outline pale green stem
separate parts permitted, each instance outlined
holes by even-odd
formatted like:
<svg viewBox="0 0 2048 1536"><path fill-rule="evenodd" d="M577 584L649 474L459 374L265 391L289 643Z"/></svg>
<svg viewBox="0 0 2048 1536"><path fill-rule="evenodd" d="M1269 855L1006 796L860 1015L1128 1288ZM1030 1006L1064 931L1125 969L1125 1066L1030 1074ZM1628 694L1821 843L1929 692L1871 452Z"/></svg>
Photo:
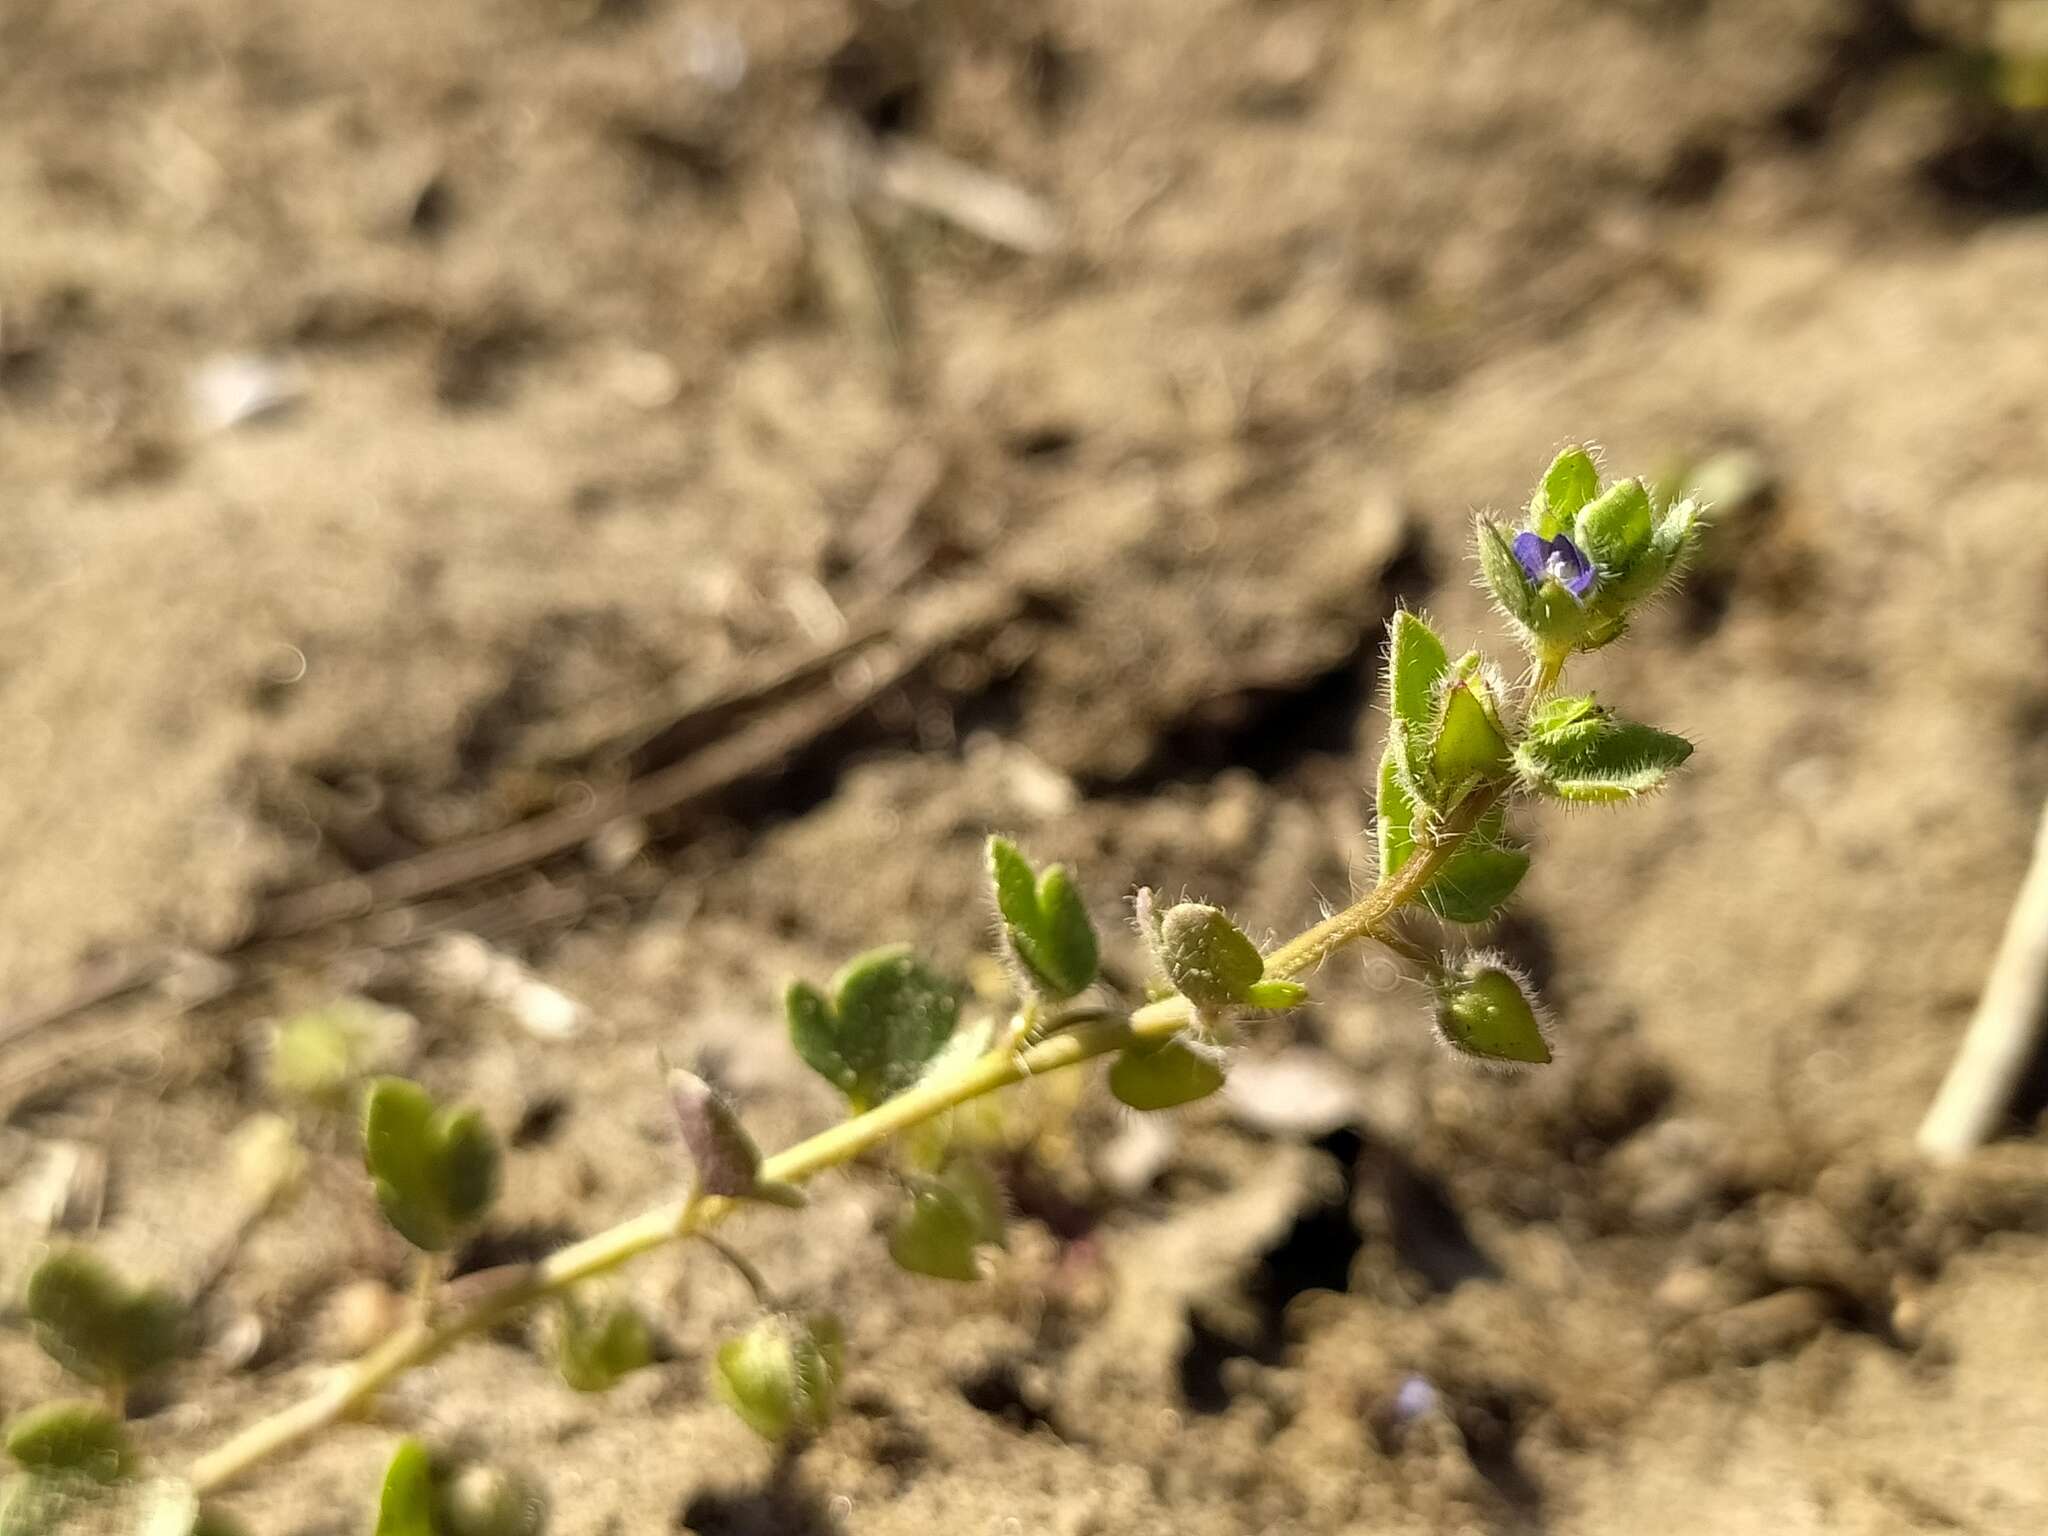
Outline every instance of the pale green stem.
<svg viewBox="0 0 2048 1536"><path fill-rule="evenodd" d="M697 1233L697 1240L715 1252L746 1284L758 1305L766 1309L774 1309L777 1305L774 1293L759 1268L734 1247L706 1231Z"/></svg>
<svg viewBox="0 0 2048 1536"><path fill-rule="evenodd" d="M389 1382L538 1302L680 1239L703 1234L730 1214L739 1202L720 1197L694 1197L666 1203L558 1251L535 1265L475 1275L445 1286L436 1316L415 1319L374 1350L344 1367L319 1391L257 1422L193 1463L187 1475L202 1495L232 1482L260 1463L337 1422L365 1411ZM794 1184L852 1160L892 1136L1018 1081L1071 1067L1139 1043L1168 1041L1190 1022L1189 1004L1177 995L1120 1015L1089 1006L1045 1019L1046 1037L1021 1049L995 1049L957 1072L924 1082L763 1161L761 1181ZM1386 927L1388 917L1419 894L1503 791L1493 786L1470 796L1400 870L1351 907L1316 925L1266 956L1265 975L1283 980L1309 972L1335 951L1363 937L1381 939L1406 958L1422 951Z"/></svg>
<svg viewBox="0 0 2048 1536"><path fill-rule="evenodd" d="M1314 969L1332 953L1367 936L1386 943L1388 918L1422 893L1468 834L1504 793L1500 786L1488 786L1469 795L1391 879L1383 879L1366 897L1283 944L1265 957L1265 976L1287 980ZM1389 946L1401 950L1398 942Z"/></svg>

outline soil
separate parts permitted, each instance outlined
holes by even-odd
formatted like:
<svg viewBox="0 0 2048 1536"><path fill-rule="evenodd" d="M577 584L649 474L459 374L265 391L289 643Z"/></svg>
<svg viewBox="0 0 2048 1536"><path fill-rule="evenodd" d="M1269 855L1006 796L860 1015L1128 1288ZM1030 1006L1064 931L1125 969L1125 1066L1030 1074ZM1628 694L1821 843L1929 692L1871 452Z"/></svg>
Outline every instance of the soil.
<svg viewBox="0 0 2048 1536"><path fill-rule="evenodd" d="M1139 1128L1095 1084L1034 1084L1000 1128L1018 1220L987 1284L949 1287L887 1266L883 1181L828 1178L806 1217L750 1216L733 1232L787 1296L839 1306L850 1334L847 1412L815 1446L779 1462L707 1393L706 1359L751 1303L707 1253L648 1259L621 1282L660 1321L663 1359L601 1400L568 1394L525 1331L464 1348L229 1500L261 1532L360 1531L395 1428L518 1466L548 1491L558 1531L743 1533L2038 1532L2048 1520L2048 1149L2032 1121L1955 1172L1926 1170L1909 1143L1979 988L2048 786L2048 141L1985 88L1986 9L1849 0L1128 0L489 1L485 3L14 0L0 16L0 990L6 1288L44 1240L57 1176L74 1226L129 1267L192 1283L232 1233L228 1137L264 1107L267 1030L298 1009L363 994L415 1018L408 1070L514 1130L506 1200L462 1264L517 1261L672 1194L681 1179L654 1052L713 1064L768 1145L806 1134L835 1111L783 1044L781 982L899 937L986 986L977 843L993 827L1076 866L1109 929L1113 981L1143 982L1118 906L1141 881L1223 902L1263 933L1293 932L1362 868L1382 623L1404 601L1474 640L1493 632L1462 559L1471 508L1514 506L1559 442L1595 434L1614 469L1708 478L1719 522L1692 588L1583 670L1605 698L1701 741L1683 786L1641 812L1542 818L1528 896L1495 938L1542 982L1562 1024L1560 1064L1528 1079L1474 1078L1435 1051L1414 992L1350 959L1316 977L1316 1006L1261 1030L1239 1094ZM368 1332L402 1270L339 1128L319 1125L309 1188L238 1250L203 1312L204 1349L134 1405L149 1445L174 1461L302 1393ZM406 858L549 814L573 819L555 848L360 920ZM60 1390L53 1366L0 1332L0 1411ZM611 820L619 785L724 752L717 773ZM278 894L361 877L319 921L282 922ZM574 1042L535 1029L534 981L581 1007Z"/></svg>

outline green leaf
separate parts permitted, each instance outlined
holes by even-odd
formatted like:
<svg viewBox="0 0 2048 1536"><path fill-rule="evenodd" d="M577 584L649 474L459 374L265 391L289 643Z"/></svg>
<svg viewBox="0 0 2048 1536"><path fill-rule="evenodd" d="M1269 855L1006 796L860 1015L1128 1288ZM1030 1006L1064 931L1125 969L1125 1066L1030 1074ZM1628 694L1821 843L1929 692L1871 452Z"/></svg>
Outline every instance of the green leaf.
<svg viewBox="0 0 2048 1536"><path fill-rule="evenodd" d="M725 1341L716 1352L712 1376L714 1390L754 1432L775 1444L815 1434L829 1423L836 1406L843 1361L843 1336L836 1320L824 1313L803 1317L781 1314L764 1317L749 1331Z"/></svg>
<svg viewBox="0 0 2048 1536"><path fill-rule="evenodd" d="M1100 961L1095 929L1066 870L1056 863L1035 877L1028 862L1011 841L993 835L986 844L989 874L1007 945L1035 987L1052 1000L1063 1000L1077 995L1094 982Z"/></svg>
<svg viewBox="0 0 2048 1536"><path fill-rule="evenodd" d="M1584 446L1574 445L1561 451L1554 459L1542 478L1530 504L1530 527L1546 540L1571 526L1576 514L1598 495L1599 474L1597 466Z"/></svg>
<svg viewBox="0 0 2048 1536"><path fill-rule="evenodd" d="M1579 511L1573 529L1574 542L1594 562L1603 579L1620 579L1650 550L1653 533L1653 508L1648 490L1639 478L1615 482L1606 492Z"/></svg>
<svg viewBox="0 0 2048 1536"><path fill-rule="evenodd" d="M1540 617L1537 590L1514 555L1508 531L1488 519L1482 518L1477 523L1476 540L1478 560L1483 584L1503 616L1527 632L1533 630Z"/></svg>
<svg viewBox="0 0 2048 1536"><path fill-rule="evenodd" d="M1530 855L1524 850L1488 844L1477 830L1423 890L1421 901L1435 916L1450 922L1469 925L1490 922L1512 896L1530 867Z"/></svg>
<svg viewBox="0 0 2048 1536"><path fill-rule="evenodd" d="M1548 1064L1553 1056L1535 1007L1518 977L1502 967L1478 957L1444 986L1439 998L1437 1030L1445 1042L1463 1055L1502 1065Z"/></svg>
<svg viewBox="0 0 2048 1536"><path fill-rule="evenodd" d="M1692 745L1684 738L1619 718L1598 706L1590 695L1552 700L1533 713L1515 750L1515 767L1528 787L1560 799L1580 803L1609 803L1636 798L1653 791L1692 754Z"/></svg>
<svg viewBox="0 0 2048 1536"><path fill-rule="evenodd" d="M1134 1045L1121 1052L1108 1073L1110 1091L1121 1102L1136 1110L1152 1111L1176 1108L1203 1098L1222 1088L1226 1074L1218 1057L1176 1038L1154 1046Z"/></svg>
<svg viewBox="0 0 2048 1536"><path fill-rule="evenodd" d="M133 1449L124 1424L102 1404L89 1401L59 1401L33 1408L16 1417L6 1428L6 1451L18 1464L32 1472L73 1472L100 1483L113 1483L130 1475L134 1465Z"/></svg>
<svg viewBox="0 0 2048 1536"><path fill-rule="evenodd" d="M892 946L859 955L833 978L831 999L804 982L791 983L784 999L793 1044L802 1059L844 1093L857 1113L913 1085L946 1044L957 1022L959 1002L956 992L913 957L907 946Z"/></svg>
<svg viewBox="0 0 2048 1536"><path fill-rule="evenodd" d="M1250 1006L1269 1011L1283 1011L1297 1006L1307 999L1309 989L1298 981L1279 979L1263 979L1248 987L1246 1001Z"/></svg>
<svg viewBox="0 0 2048 1536"><path fill-rule="evenodd" d="M1382 756L1379 770L1376 803L1376 834L1381 878L1390 877L1406 864L1413 851L1414 800L1400 771L1394 744L1390 741Z"/></svg>
<svg viewBox="0 0 2048 1536"><path fill-rule="evenodd" d="M400 1078L382 1078L374 1081L364 1101L364 1159L385 1216L407 1241L426 1251L446 1251L485 1214L498 1192L502 1163L496 1140L478 1111L463 1107L440 1109L421 1086Z"/></svg>
<svg viewBox="0 0 2048 1536"><path fill-rule="evenodd" d="M1427 770L1429 746L1434 728L1439 689L1449 672L1449 658L1441 640L1421 617L1406 609L1397 611L1391 623L1387 675L1390 738L1413 795L1427 799L1431 783Z"/></svg>
<svg viewBox="0 0 2048 1536"><path fill-rule="evenodd" d="M74 1374L94 1383L117 1385L136 1381L168 1362L177 1353L184 1317L183 1302L161 1287L129 1285L104 1263L83 1249L59 1249L36 1266L27 1285L26 1306L36 1340L49 1356Z"/></svg>
<svg viewBox="0 0 2048 1536"><path fill-rule="evenodd" d="M889 1253L898 1266L912 1273L958 1281L971 1281L980 1277L975 1251L982 1245L1001 1246L1004 1240L1006 1215L1001 1189L985 1166L974 1158L955 1159L938 1178L914 1181L910 1199L897 1218L889 1242Z"/></svg>
<svg viewBox="0 0 2048 1536"><path fill-rule="evenodd" d="M1438 917L1453 922L1472 924L1490 920L1515 891L1531 864L1528 853L1507 843L1504 806L1490 809L1450 859L1422 891L1419 901ZM1376 831L1382 878L1399 872L1414 852L1414 806L1394 765L1390 748L1381 763Z"/></svg>
<svg viewBox="0 0 2048 1536"><path fill-rule="evenodd" d="M1263 976L1264 962L1255 944L1216 907L1195 903L1181 903L1169 909L1159 920L1155 955L1168 981L1198 1009L1222 1009L1248 1002L1250 989Z"/></svg>
<svg viewBox="0 0 2048 1536"><path fill-rule="evenodd" d="M1510 763L1510 750L1476 654L1465 659L1442 692L1431 726L1430 764L1433 781L1448 804L1454 803L1460 791L1474 782L1498 777Z"/></svg>
<svg viewBox="0 0 2048 1536"><path fill-rule="evenodd" d="M435 1536L433 1465L426 1446L415 1438L401 1441L388 1464L381 1491L374 1536Z"/></svg>
<svg viewBox="0 0 2048 1536"><path fill-rule="evenodd" d="M571 1296L563 1297L557 1339L557 1367L566 1384L575 1391L589 1393L605 1392L627 1375L646 1366L653 1358L652 1338L646 1321L632 1305L615 1300L587 1310Z"/></svg>

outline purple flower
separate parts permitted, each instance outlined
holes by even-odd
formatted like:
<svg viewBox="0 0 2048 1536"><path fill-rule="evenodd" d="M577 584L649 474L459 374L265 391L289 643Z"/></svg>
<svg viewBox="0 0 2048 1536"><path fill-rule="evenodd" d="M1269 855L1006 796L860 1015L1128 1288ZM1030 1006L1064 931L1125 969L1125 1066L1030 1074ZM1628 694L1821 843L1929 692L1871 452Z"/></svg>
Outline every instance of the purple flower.
<svg viewBox="0 0 2048 1536"><path fill-rule="evenodd" d="M1577 600L1583 600L1594 584L1597 577L1592 563L1565 534L1560 534L1547 541L1532 531L1522 531L1513 539L1512 552L1532 583L1538 585L1553 580Z"/></svg>

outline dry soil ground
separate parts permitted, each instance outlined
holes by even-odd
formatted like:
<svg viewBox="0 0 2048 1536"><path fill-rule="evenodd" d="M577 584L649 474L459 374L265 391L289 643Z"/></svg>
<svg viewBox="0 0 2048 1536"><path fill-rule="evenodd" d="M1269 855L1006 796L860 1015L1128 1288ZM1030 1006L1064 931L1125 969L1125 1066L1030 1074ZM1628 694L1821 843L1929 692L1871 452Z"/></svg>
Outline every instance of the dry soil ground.
<svg viewBox="0 0 2048 1536"><path fill-rule="evenodd" d="M471 1347L393 1394L388 1419L522 1463L551 1492L560 1532L811 1533L2038 1532L2048 1520L2048 1146L2023 1134L1938 1178L1908 1148L1986 967L2048 775L2048 160L1982 93L1977 12L1833 0L901 0L7 0L0 25L0 1014L7 1206L0 1283L17 1285L54 1158L106 1163L98 1242L135 1267L190 1278L227 1232L224 1138L263 1102L267 1023L342 993L373 995L420 1021L412 1070L517 1128L507 1203L468 1263L518 1257L659 1199L677 1180L653 1050L715 1059L767 1142L814 1129L832 1108L781 1043L780 980L899 937L966 971L981 936L976 845L991 826L1077 865L1106 923L1140 880L1203 894L1280 933L1347 888L1360 858L1381 623L1404 600L1475 637L1488 623L1460 561L1470 508L1513 505L1558 442L1591 433L1622 472L1706 463L1722 488L1721 528L1693 591L1585 671L1606 696L1703 743L1681 790L1633 815L1544 818L1529 899L1499 937L1549 988L1568 1048L1555 1071L1503 1085L1439 1059L1413 996L1349 961L1254 1054L1309 1064L1323 1112L1288 1078L1140 1143L1099 1094L1040 1090L1011 1120L1017 1237L982 1288L909 1280L883 1263L873 1182L827 1183L809 1220L757 1217L740 1234L781 1286L847 1312L851 1411L817 1446L779 1469L702 1387L711 1342L747 1314L730 1276L692 1256L648 1261L628 1287L663 1320L666 1360L601 1402L567 1395L523 1336ZM401 1269L338 1136L307 1196L242 1251L209 1310L207 1349L138 1409L172 1458L304 1390L336 1349L336 1295ZM368 921L273 898L553 813L564 846ZM359 1531L390 1429L352 1426L247 1483L233 1505L264 1533ZM414 939L435 925L478 931L591 1012L575 1044L538 1038ZM757 701L669 719L876 627L891 633ZM590 838L621 783L674 763L705 780ZM16 1334L0 1335L0 1410L53 1391L54 1371ZM282 408L223 427L227 359L259 360ZM165 980L38 1022L49 999L163 964Z"/></svg>

